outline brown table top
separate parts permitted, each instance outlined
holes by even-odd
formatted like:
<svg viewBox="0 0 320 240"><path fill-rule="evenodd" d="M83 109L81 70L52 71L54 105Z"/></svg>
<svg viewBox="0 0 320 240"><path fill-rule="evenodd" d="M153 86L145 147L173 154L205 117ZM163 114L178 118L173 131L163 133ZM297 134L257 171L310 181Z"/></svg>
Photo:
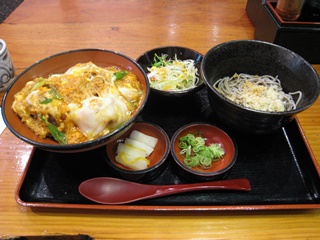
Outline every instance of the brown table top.
<svg viewBox="0 0 320 240"><path fill-rule="evenodd" d="M103 48L117 51L136 59L144 51L158 46L171 45L186 46L203 53L219 43L237 39L254 39L254 28L245 12L246 0L204 1L180 0L145 1L133 0L122 1L80 0L61 1L53 0L40 1L36 0L25 0L0 26L0 37L6 41L18 73L38 60L62 51L81 48ZM14 197L16 187L28 161L32 147L18 139L7 128L0 136L0 238L16 235L88 234L96 239L256 239L320 239L320 210L256 211L233 211L155 212L109 211L57 209L34 209L18 205ZM297 116L315 157L320 165L320 99L312 107ZM320 65L313 65L316 70L320 73ZM1 100L4 93L0 93Z"/></svg>

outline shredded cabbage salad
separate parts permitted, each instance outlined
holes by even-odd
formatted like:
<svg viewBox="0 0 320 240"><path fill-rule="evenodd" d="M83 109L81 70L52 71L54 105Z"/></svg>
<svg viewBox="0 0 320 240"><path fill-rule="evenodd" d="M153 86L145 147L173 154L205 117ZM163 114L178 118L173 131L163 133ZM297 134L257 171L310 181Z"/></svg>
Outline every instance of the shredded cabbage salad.
<svg viewBox="0 0 320 240"><path fill-rule="evenodd" d="M208 146L204 145L206 144L205 139L201 135L201 131L194 134L190 133L180 138L179 141L180 154L184 159L184 164L191 168L195 167L199 167L203 169L207 169L211 167L212 162L218 161L221 157L222 158L225 153L224 149L217 143L213 143Z"/></svg>
<svg viewBox="0 0 320 240"><path fill-rule="evenodd" d="M198 71L195 65L194 60L190 59L184 60L178 60L176 54L174 59L167 59L168 55L164 54L160 56L155 54L153 63L151 68L148 68L149 73L148 74L149 81L150 83L150 87L155 89L167 91L176 91L183 90L195 87L199 80Z"/></svg>

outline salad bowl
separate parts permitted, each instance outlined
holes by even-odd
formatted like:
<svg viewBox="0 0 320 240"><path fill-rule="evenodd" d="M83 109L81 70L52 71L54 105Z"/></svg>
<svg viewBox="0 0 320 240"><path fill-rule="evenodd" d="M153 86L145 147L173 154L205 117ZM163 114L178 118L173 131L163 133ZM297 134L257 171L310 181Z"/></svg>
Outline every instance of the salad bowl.
<svg viewBox="0 0 320 240"><path fill-rule="evenodd" d="M189 48L178 46L165 46L152 49L147 51L141 55L136 59L137 63L140 65L147 75L150 83L150 88L151 94L154 94L158 96L173 97L181 97L193 94L201 89L205 86L201 76L200 75L200 68L203 57L203 55L196 51ZM181 69L177 70L176 65L173 67L171 62L178 62L174 60L179 60L179 65L183 64L187 64L185 68L193 69L192 73L188 74L188 77L192 75L192 77L195 76L191 84L187 84L179 82L178 84L174 83L174 88L171 84L177 81L175 77L171 77L174 75L176 76L180 73L173 73L173 68L177 71L184 71ZM166 71L163 75L159 76L158 73L153 74L155 70L161 68L159 71ZM160 77L155 81L151 80L153 79L155 74Z"/></svg>

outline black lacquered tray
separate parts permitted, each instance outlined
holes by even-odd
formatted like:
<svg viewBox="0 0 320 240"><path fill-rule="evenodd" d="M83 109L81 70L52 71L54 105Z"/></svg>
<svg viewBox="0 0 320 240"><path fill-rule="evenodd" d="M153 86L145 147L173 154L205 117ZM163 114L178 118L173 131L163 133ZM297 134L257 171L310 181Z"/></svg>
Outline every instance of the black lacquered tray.
<svg viewBox="0 0 320 240"><path fill-rule="evenodd" d="M151 95L139 119L157 124L165 130L170 138L177 129L187 123L202 121L211 123L221 127L231 135L237 143L239 152L236 164L224 178L230 179L237 178L249 178L253 189L249 192L223 191L206 191L181 194L146 200L124 205L103 205L94 203L81 196L78 191L78 187L81 182L90 178L107 176L122 178L107 165L105 157L105 147L87 152L67 154L48 152L38 149L34 149L31 155L27 166L16 191L16 201L23 206L59 208L120 210L245 210L280 209L309 209L320 208L320 185L319 168L307 143L297 120L292 121L289 125L275 133L267 136L253 136L241 134L230 130L215 119L210 109L205 88L201 91L190 97L174 99L165 99ZM176 184L190 182L190 179L184 179L177 175L172 163L173 159L169 154L165 171L158 177L148 182L150 184Z"/></svg>

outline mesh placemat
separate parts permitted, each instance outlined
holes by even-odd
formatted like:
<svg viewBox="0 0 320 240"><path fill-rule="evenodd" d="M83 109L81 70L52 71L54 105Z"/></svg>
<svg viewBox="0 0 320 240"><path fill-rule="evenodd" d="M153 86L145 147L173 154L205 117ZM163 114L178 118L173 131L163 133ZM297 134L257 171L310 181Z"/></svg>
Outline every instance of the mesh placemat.
<svg viewBox="0 0 320 240"><path fill-rule="evenodd" d="M0 0L0 23L2 23L17 7L24 1L22 0Z"/></svg>

